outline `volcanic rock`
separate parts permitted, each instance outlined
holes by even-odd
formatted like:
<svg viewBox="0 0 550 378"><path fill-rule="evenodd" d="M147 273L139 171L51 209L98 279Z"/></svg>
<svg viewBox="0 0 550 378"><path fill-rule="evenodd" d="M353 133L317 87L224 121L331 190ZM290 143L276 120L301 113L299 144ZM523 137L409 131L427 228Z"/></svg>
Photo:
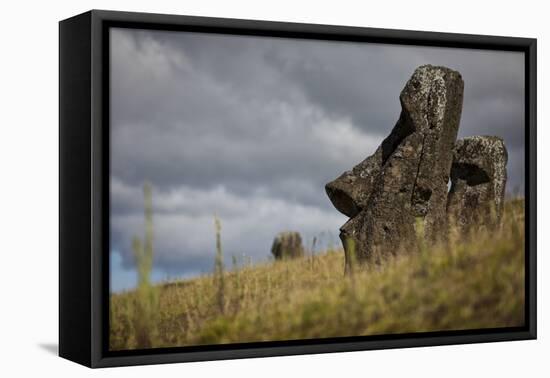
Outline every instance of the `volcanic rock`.
<svg viewBox="0 0 550 378"><path fill-rule="evenodd" d="M448 198L447 210L453 222L458 226L461 231L466 231L472 226L494 226L500 223L503 211L505 188L507 177L506 166L508 157L507 150L502 139L495 136L474 136L457 141L454 151L454 157L451 170L451 187Z"/></svg>
<svg viewBox="0 0 550 378"><path fill-rule="evenodd" d="M459 72L443 67L427 65L417 68L401 92L400 99L402 110L396 125L374 154L327 185L326 192L334 206L340 211L351 218L339 231L346 253L346 267L348 271L352 260L365 261L381 252L394 254L399 248L404 247L414 239L417 219L421 221L424 237L434 240L446 226L447 185L453 157L453 149L456 139L461 115L464 83ZM349 247L348 239L353 239L353 252Z"/></svg>

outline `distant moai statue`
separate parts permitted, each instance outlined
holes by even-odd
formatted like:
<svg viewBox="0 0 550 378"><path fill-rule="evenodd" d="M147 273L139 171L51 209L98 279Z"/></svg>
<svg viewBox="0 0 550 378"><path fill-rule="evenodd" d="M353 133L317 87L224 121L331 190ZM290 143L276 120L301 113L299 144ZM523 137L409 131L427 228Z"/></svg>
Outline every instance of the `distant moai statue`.
<svg viewBox="0 0 550 378"><path fill-rule="evenodd" d="M295 258L303 256L304 250L302 243L302 238L298 232L286 231L278 234L275 238L272 245L271 252L275 259L278 260L290 258Z"/></svg>

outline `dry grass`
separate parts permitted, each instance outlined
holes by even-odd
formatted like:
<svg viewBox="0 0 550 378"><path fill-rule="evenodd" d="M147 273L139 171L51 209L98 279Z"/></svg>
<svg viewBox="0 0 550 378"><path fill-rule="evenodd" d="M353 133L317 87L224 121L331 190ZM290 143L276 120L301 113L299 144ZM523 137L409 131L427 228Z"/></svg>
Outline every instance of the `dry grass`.
<svg viewBox="0 0 550 378"><path fill-rule="evenodd" d="M330 250L320 255L244 267L232 272L223 272L223 293L219 294L220 280L214 275L203 276L195 279L154 286L158 302L150 339L150 347L165 347L207 344L315 338L517 326L524 325L524 200L511 200L507 202L502 228L495 231L478 230L463 241L452 235L447 243L429 248L421 246L420 251L389 259L379 266L371 266L344 277L344 257L341 250ZM138 323L131 320L140 303L138 291L112 295L110 341L111 350L140 348Z"/></svg>

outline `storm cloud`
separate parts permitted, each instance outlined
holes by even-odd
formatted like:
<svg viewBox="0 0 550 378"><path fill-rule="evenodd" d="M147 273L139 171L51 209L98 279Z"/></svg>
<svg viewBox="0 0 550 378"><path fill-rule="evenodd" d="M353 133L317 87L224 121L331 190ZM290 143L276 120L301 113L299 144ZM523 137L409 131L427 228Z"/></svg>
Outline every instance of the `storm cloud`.
<svg viewBox="0 0 550 378"><path fill-rule="evenodd" d="M143 235L143 182L152 183L155 227L155 270L171 276L186 276L211 271L214 259L214 215L221 217L224 252L228 263L233 255L259 261L267 259L274 234L289 229L300 231L308 240L323 233L326 243L331 237L336 244L338 229L346 219L333 208L324 192L324 184L369 155L394 126L400 111L398 95L415 68L423 64L444 65L462 72L465 84L465 98L459 137L474 135L500 135L509 149L509 189L524 190L524 58L522 53L478 50L405 46L142 30L113 28L111 33L111 254L118 254L122 265L115 269L132 269L134 263L130 246L133 235Z"/></svg>

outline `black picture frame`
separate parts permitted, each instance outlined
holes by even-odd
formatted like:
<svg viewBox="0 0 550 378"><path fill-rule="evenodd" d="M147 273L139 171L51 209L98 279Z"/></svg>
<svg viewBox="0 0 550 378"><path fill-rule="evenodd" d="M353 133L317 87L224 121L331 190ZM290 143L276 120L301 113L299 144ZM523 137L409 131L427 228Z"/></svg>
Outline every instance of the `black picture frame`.
<svg viewBox="0 0 550 378"><path fill-rule="evenodd" d="M537 334L536 299L536 76L537 52L536 39L396 30L276 22L93 10L59 22L59 173L59 213L59 356L90 367L101 367L303 354L518 340L535 339ZM280 341L240 344L197 346L114 352L107 349L108 328L109 268L108 248L109 226L109 111L108 28L116 26L162 30L195 31L213 33L364 42L407 45L453 47L495 50L519 51L525 54L525 127L526 261L525 327L511 328L452 331L310 340Z"/></svg>

